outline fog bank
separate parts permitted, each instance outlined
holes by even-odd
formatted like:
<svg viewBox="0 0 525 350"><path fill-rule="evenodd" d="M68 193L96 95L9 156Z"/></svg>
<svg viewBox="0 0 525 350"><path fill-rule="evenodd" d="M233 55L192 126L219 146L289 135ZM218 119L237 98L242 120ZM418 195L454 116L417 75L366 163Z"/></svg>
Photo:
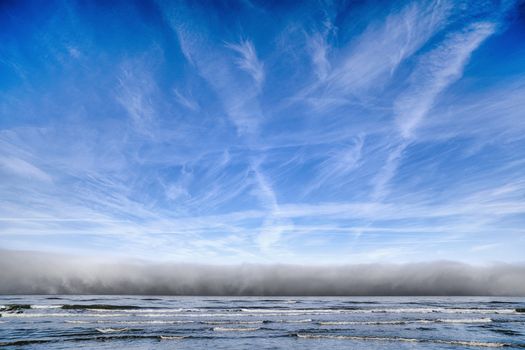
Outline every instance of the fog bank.
<svg viewBox="0 0 525 350"><path fill-rule="evenodd" d="M111 262L94 259L44 253L0 250L0 294L129 294L150 295L287 296L329 296L355 296L450 295L525 296L525 265L495 264L484 266L473 266L461 263L444 261L407 264L371 264L336 266L264 265L245 264L241 265L220 266L174 263L161 264L138 262Z"/></svg>

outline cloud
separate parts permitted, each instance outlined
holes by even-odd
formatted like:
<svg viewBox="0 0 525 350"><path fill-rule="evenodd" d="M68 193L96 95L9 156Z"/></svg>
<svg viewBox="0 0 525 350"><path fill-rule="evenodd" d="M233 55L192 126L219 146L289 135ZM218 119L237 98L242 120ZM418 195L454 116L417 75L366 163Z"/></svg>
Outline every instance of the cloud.
<svg viewBox="0 0 525 350"><path fill-rule="evenodd" d="M320 81L324 81L328 76L331 69L331 65L328 58L328 54L330 49L325 36L321 35L321 33L316 33L309 38L308 42L311 53L312 59L316 72L317 77Z"/></svg>
<svg viewBox="0 0 525 350"><path fill-rule="evenodd" d="M479 22L470 25L459 33L451 35L441 45L424 56L416 67L410 79L411 87L396 100L394 108L398 127L403 138L408 139L412 137L415 130L432 107L438 94L461 76L465 65L474 50L478 48L481 43L495 31L495 24L487 22Z"/></svg>
<svg viewBox="0 0 525 350"><path fill-rule="evenodd" d="M124 64L118 79L119 85L116 95L116 99L126 111L131 119L132 124L137 132L147 135L151 134L152 124L155 120L155 110L150 97L154 89L154 84L146 69L136 67L142 64L142 62L137 61Z"/></svg>
<svg viewBox="0 0 525 350"><path fill-rule="evenodd" d="M170 17L169 21L180 42L181 49L188 60L197 70L198 74L209 84L222 103L227 116L235 126L239 135L244 136L251 136L257 134L262 115L257 97L259 90L257 85L264 77L262 66L257 60L252 44L244 44L235 47L237 52L241 51L241 59L236 63L251 74L257 84L247 84L235 75L235 68L231 63L229 58L219 49L211 48L210 39L205 31L196 38L194 33L187 29L185 23L181 23L174 17Z"/></svg>
<svg viewBox="0 0 525 350"><path fill-rule="evenodd" d="M263 173L260 167L260 162L254 162L252 165L252 171L254 175L255 185L254 193L259 199L265 211L267 211L267 215L265 215L264 221L257 236L256 241L262 251L268 251L273 246L277 244L281 238L283 231L282 226L285 220L282 218L277 217L280 210L276 195L270 182Z"/></svg>
<svg viewBox="0 0 525 350"><path fill-rule="evenodd" d="M313 54L312 58L316 65L316 72L320 80L304 89L296 98L301 101L305 99L313 103L315 107L321 110L331 109L342 104L347 104L354 99L363 100L369 99L374 89L381 90L388 80L403 61L411 56L441 29L446 25L451 8L451 4L446 1L411 3L392 13L380 22L372 22L363 33L354 37L343 50L340 50L338 59L334 59L337 63L331 64L332 68L328 75L328 62L326 56L327 49L325 40L315 35L309 42Z"/></svg>
<svg viewBox="0 0 525 350"><path fill-rule="evenodd" d="M32 252L0 250L0 294L130 294L153 295L300 295L363 295L370 296L385 295L389 296L404 295L499 295L525 296L525 265L497 264L475 266L445 261L416 264L372 264L337 266L261 265L252 264L219 266L184 264L154 264L136 261L124 262Z"/></svg>
<svg viewBox="0 0 525 350"><path fill-rule="evenodd" d="M22 159L10 157L0 157L0 169L4 169L13 174L27 178L31 180L35 180L49 183L52 182L52 177L41 169Z"/></svg>
<svg viewBox="0 0 525 350"><path fill-rule="evenodd" d="M40 25L19 29L14 21L5 22L6 42L1 46L0 70L5 77L0 84L0 247L17 249L56 250L168 260L217 263L230 262L376 262L425 260L430 256L465 261L522 261L524 200L525 85L518 15L510 4L422 0L393 2L378 7L371 2L312 2L298 8L268 4L259 9L248 6L225 7L215 2L192 4L159 1L147 13L122 7L115 19L116 30L109 37L93 19L108 9L97 7L51 5L61 14L50 21L38 4L9 8L13 18L29 18Z"/></svg>
<svg viewBox="0 0 525 350"><path fill-rule="evenodd" d="M238 66L249 74L250 74L253 79L259 88L263 84L265 76L264 65L258 58L256 53L255 48L252 42L248 40L244 40L237 44L227 44L227 47L237 52L240 56L237 62Z"/></svg>
<svg viewBox="0 0 525 350"><path fill-rule="evenodd" d="M336 183L338 187L342 187L346 185L352 171L359 167L362 156L364 143L364 137L360 135L354 139L352 144L348 145L344 145L331 152L318 166L318 174L310 185L305 188L304 193L307 194L324 186L328 186L331 184Z"/></svg>
<svg viewBox="0 0 525 350"><path fill-rule="evenodd" d="M388 185L395 175L402 159L403 153L415 138L414 134L417 128L421 124L428 113L433 106L438 95L451 84L462 76L464 67L471 55L485 39L495 32L495 24L488 22L477 22L469 25L459 33L452 34L436 48L423 56L414 69L409 80L409 87L394 101L394 116L401 138L388 156L385 164L379 174L375 177L374 190L372 194L373 198L380 200L387 196L389 192Z"/></svg>
<svg viewBox="0 0 525 350"><path fill-rule="evenodd" d="M194 100L190 98L183 95L179 90L175 89L174 90L174 94L177 102L183 106L193 111L198 111L200 108L197 102Z"/></svg>

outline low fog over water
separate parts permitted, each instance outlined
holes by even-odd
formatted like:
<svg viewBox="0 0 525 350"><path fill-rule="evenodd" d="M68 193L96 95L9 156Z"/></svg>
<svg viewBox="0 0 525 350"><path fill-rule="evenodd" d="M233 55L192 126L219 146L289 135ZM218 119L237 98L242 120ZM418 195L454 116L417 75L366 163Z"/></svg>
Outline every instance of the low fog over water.
<svg viewBox="0 0 525 350"><path fill-rule="evenodd" d="M372 264L333 266L267 265L248 264L219 266L176 263L159 263L112 261L45 253L1 250L0 255L0 294L139 294L162 295L262 295L270 296L285 295L321 295L348 296L367 295L373 296L420 295L525 295L525 265L497 264L477 266L445 261L413 264Z"/></svg>

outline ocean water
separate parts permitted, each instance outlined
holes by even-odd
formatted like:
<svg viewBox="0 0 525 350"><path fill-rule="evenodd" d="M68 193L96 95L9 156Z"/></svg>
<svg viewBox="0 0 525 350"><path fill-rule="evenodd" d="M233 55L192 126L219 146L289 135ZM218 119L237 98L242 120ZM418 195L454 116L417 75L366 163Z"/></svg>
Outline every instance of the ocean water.
<svg viewBox="0 0 525 350"><path fill-rule="evenodd" d="M12 349L234 349L469 349L499 347L511 349L525 348L525 298L423 297L171 297L143 296L0 296L0 347Z"/></svg>

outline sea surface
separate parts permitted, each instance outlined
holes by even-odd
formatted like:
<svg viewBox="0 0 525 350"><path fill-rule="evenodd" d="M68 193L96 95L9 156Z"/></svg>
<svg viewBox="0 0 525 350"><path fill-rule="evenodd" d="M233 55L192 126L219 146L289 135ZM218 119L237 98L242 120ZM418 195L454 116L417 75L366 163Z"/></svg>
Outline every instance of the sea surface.
<svg viewBox="0 0 525 350"><path fill-rule="evenodd" d="M233 349L473 349L499 347L511 349L525 348L525 298L465 297L186 297L128 296L0 296L0 347L9 349Z"/></svg>

